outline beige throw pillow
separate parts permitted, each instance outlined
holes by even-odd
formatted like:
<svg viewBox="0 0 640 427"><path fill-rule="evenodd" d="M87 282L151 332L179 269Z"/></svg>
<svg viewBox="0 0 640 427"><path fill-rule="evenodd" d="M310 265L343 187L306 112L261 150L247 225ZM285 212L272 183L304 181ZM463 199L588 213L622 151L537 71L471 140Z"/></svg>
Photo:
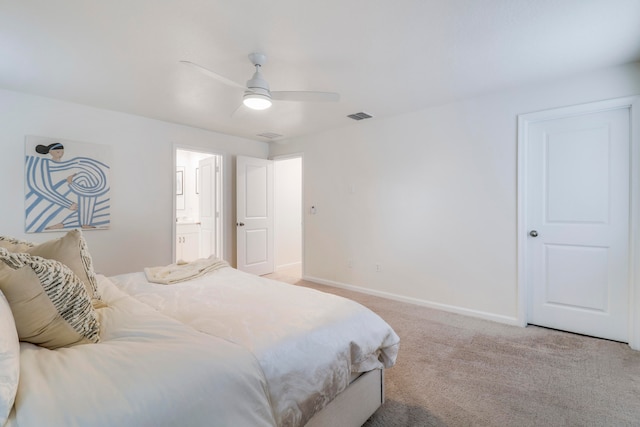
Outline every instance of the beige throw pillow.
<svg viewBox="0 0 640 427"><path fill-rule="evenodd" d="M84 284L91 298L95 300L100 300L93 264L86 242L80 230L76 229L68 232L65 236L39 244L23 241L10 237L0 236L0 246L5 248L12 252L22 252L61 262L70 268Z"/></svg>
<svg viewBox="0 0 640 427"><path fill-rule="evenodd" d="M0 236L0 247L6 248L9 252L25 252L29 249L35 246L33 243L19 240L11 237L5 236Z"/></svg>
<svg viewBox="0 0 640 427"><path fill-rule="evenodd" d="M60 262L22 253L10 253L4 247L0 249L0 287L11 307L19 339L52 349L86 343L94 343L99 341L99 325L97 316L83 283L70 269Z"/></svg>

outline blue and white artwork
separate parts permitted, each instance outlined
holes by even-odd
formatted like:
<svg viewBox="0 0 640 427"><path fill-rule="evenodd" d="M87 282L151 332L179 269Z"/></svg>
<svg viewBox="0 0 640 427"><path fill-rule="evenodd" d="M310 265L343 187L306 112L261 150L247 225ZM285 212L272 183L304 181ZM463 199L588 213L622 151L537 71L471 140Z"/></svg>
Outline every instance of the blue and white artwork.
<svg viewBox="0 0 640 427"><path fill-rule="evenodd" d="M84 230L107 229L110 224L110 182L109 178L110 146L90 144L37 136L26 136L25 200L26 232L31 233L66 230L80 228Z"/></svg>

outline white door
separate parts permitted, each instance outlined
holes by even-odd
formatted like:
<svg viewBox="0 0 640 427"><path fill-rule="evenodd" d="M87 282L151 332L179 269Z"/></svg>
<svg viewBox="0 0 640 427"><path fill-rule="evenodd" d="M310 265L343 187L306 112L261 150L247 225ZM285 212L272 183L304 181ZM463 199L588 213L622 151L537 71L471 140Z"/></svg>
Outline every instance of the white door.
<svg viewBox="0 0 640 427"><path fill-rule="evenodd" d="M237 181L237 269L259 275L268 274L274 271L273 226L273 161L263 159L238 156L236 161Z"/></svg>
<svg viewBox="0 0 640 427"><path fill-rule="evenodd" d="M200 228L200 251L201 257L205 258L213 255L222 259L221 216L220 210L221 200L221 168L219 156L212 156L199 161L198 178L199 206Z"/></svg>
<svg viewBox="0 0 640 427"><path fill-rule="evenodd" d="M549 119L530 123L526 132L526 254L526 278L528 293L527 323L599 337L628 342L628 311L630 256L630 112L628 107Z"/></svg>

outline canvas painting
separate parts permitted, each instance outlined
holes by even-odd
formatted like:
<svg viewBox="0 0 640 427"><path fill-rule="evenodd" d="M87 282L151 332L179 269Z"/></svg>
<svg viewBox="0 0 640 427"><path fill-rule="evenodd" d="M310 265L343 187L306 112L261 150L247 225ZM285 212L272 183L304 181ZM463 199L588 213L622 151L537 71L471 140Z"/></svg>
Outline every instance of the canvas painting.
<svg viewBox="0 0 640 427"><path fill-rule="evenodd" d="M110 225L110 146L77 142L45 137L27 136L25 143L26 154L25 177L25 204L26 232L31 233L66 230L80 228L84 230L108 229Z"/></svg>

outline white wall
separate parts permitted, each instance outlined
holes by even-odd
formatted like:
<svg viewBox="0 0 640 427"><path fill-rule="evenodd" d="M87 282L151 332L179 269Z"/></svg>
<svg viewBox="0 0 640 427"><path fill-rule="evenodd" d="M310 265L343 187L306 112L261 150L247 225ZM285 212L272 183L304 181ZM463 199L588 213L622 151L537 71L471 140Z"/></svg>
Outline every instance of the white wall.
<svg viewBox="0 0 640 427"><path fill-rule="evenodd" d="M174 177L173 144L209 148L224 154L225 258L235 265L235 155L243 155L266 158L268 153L268 144L116 112L40 97L0 90L0 161L2 202L0 206L0 234L38 242L60 236L64 233L24 234L24 177L25 135L37 135L91 143L111 145L113 152L111 171L111 191L112 205L110 230L84 232L94 259L96 270L109 275L140 270L144 267L171 263L173 218Z"/></svg>
<svg viewBox="0 0 640 427"><path fill-rule="evenodd" d="M386 119L369 119L343 128L272 145L270 156L302 152L304 156L305 243L305 276L334 284L358 287L368 292L385 294L420 303L502 321L515 323L517 312L516 232L517 114L545 109L636 94L640 94L640 62L557 81L523 87ZM317 207L317 215L308 215L311 204Z"/></svg>
<svg viewBox="0 0 640 427"><path fill-rule="evenodd" d="M274 164L274 199L275 217L274 224L275 246L275 269L299 265L302 261L302 214L301 210L302 196L302 160L299 156L295 158L276 160Z"/></svg>

